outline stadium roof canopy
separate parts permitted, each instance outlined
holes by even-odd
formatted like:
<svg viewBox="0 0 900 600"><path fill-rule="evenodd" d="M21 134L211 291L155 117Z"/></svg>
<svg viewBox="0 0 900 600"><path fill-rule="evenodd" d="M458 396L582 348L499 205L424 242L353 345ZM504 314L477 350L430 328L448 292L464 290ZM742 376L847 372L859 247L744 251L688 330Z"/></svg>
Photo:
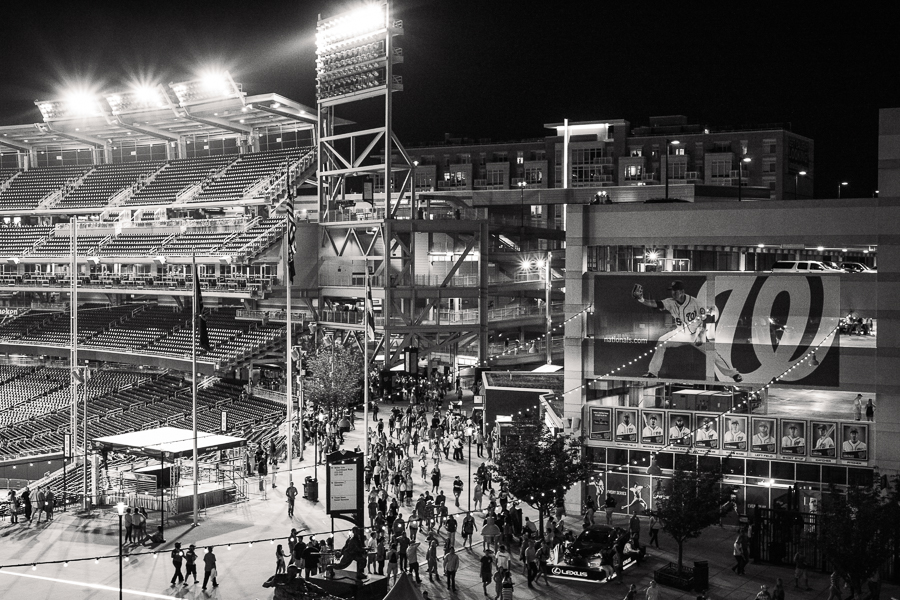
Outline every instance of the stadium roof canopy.
<svg viewBox="0 0 900 600"><path fill-rule="evenodd" d="M203 93L204 87L199 81L157 86L148 90L101 94L97 96L35 102L43 117L43 122L15 125L0 126L0 147L24 151L46 146L64 149L112 146L119 144L149 145L196 138L215 139L271 133L273 129L284 131L314 131L317 123L316 110L278 94L271 93L248 96L224 73L224 89L213 93ZM350 124L347 120L336 119L335 126Z"/></svg>
<svg viewBox="0 0 900 600"><path fill-rule="evenodd" d="M169 426L92 439L93 448L99 450L107 450L158 459L172 460L193 455L193 434L191 430L170 427ZM224 435L202 432L198 432L197 446L199 452L227 449L246 446L246 439Z"/></svg>

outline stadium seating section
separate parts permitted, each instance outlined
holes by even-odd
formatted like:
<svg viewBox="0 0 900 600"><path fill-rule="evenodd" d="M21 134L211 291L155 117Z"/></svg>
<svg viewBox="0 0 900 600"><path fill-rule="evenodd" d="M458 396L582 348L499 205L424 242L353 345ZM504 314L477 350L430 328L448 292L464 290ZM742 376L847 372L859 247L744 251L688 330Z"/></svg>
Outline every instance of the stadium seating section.
<svg viewBox="0 0 900 600"><path fill-rule="evenodd" d="M11 181L9 186L0 193L0 210L35 209L40 201L48 195L62 190L66 185L74 185L91 167L77 167L37 168L22 172Z"/></svg>

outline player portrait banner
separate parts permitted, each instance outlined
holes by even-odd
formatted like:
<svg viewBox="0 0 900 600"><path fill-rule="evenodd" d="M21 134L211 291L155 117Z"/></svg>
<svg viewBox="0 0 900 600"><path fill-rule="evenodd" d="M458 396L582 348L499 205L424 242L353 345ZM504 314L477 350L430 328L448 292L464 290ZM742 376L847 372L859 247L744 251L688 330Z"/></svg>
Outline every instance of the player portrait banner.
<svg viewBox="0 0 900 600"><path fill-rule="evenodd" d="M807 424L805 420L780 419L780 454L788 456L806 456L807 452Z"/></svg>
<svg viewBox="0 0 900 600"><path fill-rule="evenodd" d="M660 411L644 410L641 413L642 418L640 439L642 444L653 445L663 445L665 442L664 414Z"/></svg>
<svg viewBox="0 0 900 600"><path fill-rule="evenodd" d="M753 418L751 426L750 451L756 453L775 454L777 442L775 436L777 420L771 418Z"/></svg>
<svg viewBox="0 0 900 600"><path fill-rule="evenodd" d="M747 417L739 416L729 414L722 418L723 427L722 442L722 449L730 451L745 452L749 450L748 421Z"/></svg>
<svg viewBox="0 0 900 600"><path fill-rule="evenodd" d="M616 418L615 441L619 442L634 443L638 443L638 428L637 424L638 412L636 409L616 408Z"/></svg>
<svg viewBox="0 0 900 600"><path fill-rule="evenodd" d="M588 432L590 440L601 441L612 441L611 415L612 409L600 407L587 406L589 428Z"/></svg>
<svg viewBox="0 0 900 600"><path fill-rule="evenodd" d="M697 427L694 436L695 442L694 444L696 448L705 449L716 450L720 448L720 438L718 430L718 415L706 414L696 414Z"/></svg>
<svg viewBox="0 0 900 600"><path fill-rule="evenodd" d="M745 274L712 277L667 273L663 274L597 275L594 282L594 338L595 374L617 379L664 379L689 382L765 385L777 377L782 385L806 385L820 387L839 386L839 352L837 338L833 333L840 322L840 280L833 276L774 275Z"/></svg>
<svg viewBox="0 0 900 600"><path fill-rule="evenodd" d="M809 455L814 458L832 459L836 459L836 441L838 437L837 423L825 421L812 421L811 424Z"/></svg>
<svg viewBox="0 0 900 600"><path fill-rule="evenodd" d="M845 423L841 424L842 438L840 458L845 461L858 461L863 462L868 460L869 429L867 425L861 424L849 424Z"/></svg>
<svg viewBox="0 0 900 600"><path fill-rule="evenodd" d="M690 447L692 443L691 431L692 417L691 413L668 412L668 436L669 444L675 447Z"/></svg>

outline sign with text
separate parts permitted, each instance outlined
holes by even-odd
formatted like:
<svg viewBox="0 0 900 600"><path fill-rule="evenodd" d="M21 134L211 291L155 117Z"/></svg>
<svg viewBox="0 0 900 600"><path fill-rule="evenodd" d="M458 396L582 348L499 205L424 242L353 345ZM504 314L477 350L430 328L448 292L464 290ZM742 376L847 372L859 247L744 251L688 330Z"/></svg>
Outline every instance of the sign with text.
<svg viewBox="0 0 900 600"><path fill-rule="evenodd" d="M346 520L360 527L364 527L363 453L340 450L326 455L326 513L332 517Z"/></svg>

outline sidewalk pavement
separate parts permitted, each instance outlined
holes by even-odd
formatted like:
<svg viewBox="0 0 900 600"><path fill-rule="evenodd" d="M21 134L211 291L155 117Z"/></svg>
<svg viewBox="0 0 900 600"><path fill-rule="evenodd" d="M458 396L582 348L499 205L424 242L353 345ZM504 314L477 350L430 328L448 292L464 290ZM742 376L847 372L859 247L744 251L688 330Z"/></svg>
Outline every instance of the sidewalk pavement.
<svg viewBox="0 0 900 600"><path fill-rule="evenodd" d="M333 522L324 514L325 470L321 464L318 469L320 501L314 504L298 496L293 520L288 517L284 492L289 480L286 464L277 477L277 488L268 487L264 500L252 480L250 502L212 508L203 513L198 528L192 528L190 515L172 519L166 529L166 541L155 558L150 550L129 546L130 560L124 563L123 586L130 598L188 598L230 600L270 600L274 591L260 587L275 570L275 544L286 544L292 526L305 536L328 537L334 527L337 548L343 547L349 523L339 520ZM0 524L0 565L104 556L112 558L37 567L5 567L0 570L0 586L4 597L34 600L65 598L66 600L118 598L117 520L108 515L87 517L72 513L58 513L51 525ZM828 575L810 571L810 591L794 590L792 569L767 565L748 564L745 577L736 575L729 569L733 562L731 550L736 531L731 528L711 527L685 545L684 563L690 567L695 560L708 560L710 575L709 599L753 600L763 583L772 589L778 576L784 580L787 599L828 600ZM642 593L652 578L653 570L677 559L677 546L661 531L661 550L649 549L648 559L624 572L623 584L582 582L554 579L528 589L516 548L512 568L516 600L547 598L574 600L600 598L622 599L633 582ZM199 584L175 590L169 584L173 571L169 553L178 540L184 549L193 542L199 548L215 544L220 586L203 593ZM461 563L457 578L458 593L450 594L444 582L423 580L421 586L433 599L476 600L484 598L479 575L480 535L475 533L475 550L460 550L461 535L457 534L457 548ZM466 483L460 507L468 507L468 449L464 450L465 461L443 460L441 466L445 494L452 499L451 486L456 474ZM313 474L312 453L308 447L303 462L294 462L293 480L302 494L302 479ZM364 431L360 415L356 429L346 434L344 447L362 446ZM660 600L693 599L698 595L660 586ZM900 597L899 586L884 584L883 598ZM580 532L582 519L579 515L564 518L568 527ZM414 497L430 487L416 472ZM617 514L613 523L627 528L627 516ZM463 408L467 413L472 407L471 393L465 394ZM642 518L642 542L648 538L646 520ZM246 543L278 536L276 543ZM526 515L536 520L538 514L523 504ZM472 450L472 472L481 463ZM412 507L401 507L404 518L410 514ZM475 515L479 531L482 522L479 514ZM202 578L202 560L198 567Z"/></svg>

